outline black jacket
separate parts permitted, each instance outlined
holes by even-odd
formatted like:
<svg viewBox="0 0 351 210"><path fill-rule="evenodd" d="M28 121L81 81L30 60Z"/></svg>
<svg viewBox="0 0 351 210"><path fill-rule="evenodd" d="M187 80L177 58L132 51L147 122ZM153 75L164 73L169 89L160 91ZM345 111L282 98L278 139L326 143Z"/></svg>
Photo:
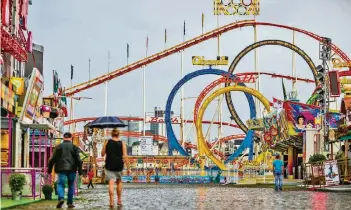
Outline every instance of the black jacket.
<svg viewBox="0 0 351 210"><path fill-rule="evenodd" d="M78 172L81 176L82 172L82 162L80 158L80 151L78 147L74 145L73 145L71 141L64 141L64 142L57 146L56 147L48 165L48 172L51 173L54 165L55 165L55 171L56 173L65 172L74 172L78 171Z"/></svg>

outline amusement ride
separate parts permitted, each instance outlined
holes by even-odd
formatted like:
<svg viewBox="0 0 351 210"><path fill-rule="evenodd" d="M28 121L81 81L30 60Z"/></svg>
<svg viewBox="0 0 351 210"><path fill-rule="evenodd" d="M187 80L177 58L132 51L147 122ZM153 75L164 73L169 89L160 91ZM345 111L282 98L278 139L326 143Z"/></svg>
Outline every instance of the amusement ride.
<svg viewBox="0 0 351 210"><path fill-rule="evenodd" d="M315 135L321 135L321 145L329 144L329 130L336 128L332 124L339 120L341 115L346 114L345 107L349 106L351 102L348 94L351 89L349 83L345 78L351 75L351 60L344 52L329 39L299 28L278 24L253 20L243 20L228 24L181 43L116 70L85 82L66 88L66 96L71 97L78 93L139 69L210 39L217 38L227 32L248 27L253 27L256 35L257 27L264 27L279 28L302 34L312 38L320 45L320 59L324 62L320 65L316 65L309 55L294 43L276 39L272 39L257 41L257 36L253 43L242 50L231 63L227 71L210 66L187 74L175 84L166 101L164 121L160 122L166 125L167 137L144 132L122 131L121 135L132 137L152 136L154 140L168 143L168 156L131 156L129 160L132 166L137 167L136 163L151 163L161 165L166 168L199 169L203 171L210 168L224 171L230 169L238 163L239 167L264 164L269 169L274 153L288 154L288 176L293 175L293 168L302 156L302 162L306 162L311 149L306 142L315 141L312 137L305 137L302 131L311 132ZM235 73L238 64L248 53L260 47L269 45L280 46L291 50L303 58L309 67L313 76L312 80L298 77L259 71L240 73ZM208 85L197 97L193 111L193 119L181 119L182 123L191 123L196 129L196 143L185 142L183 137L179 141L172 127L177 123L172 122L171 115L172 104L176 94L186 82L203 75L216 75L220 77ZM251 88L245 85L251 83L257 83L261 75L266 75L270 77L315 84L315 90L309 100L304 103L296 99L297 92L292 92L283 100L268 100L257 88ZM203 119L205 110L214 99L224 95L233 122L211 121ZM226 126L241 129L243 133L222 137L214 142L208 142L208 132L203 131L203 124ZM234 105L231 92L243 92L248 100L250 112L250 119L240 119ZM242 140L241 144L234 153L227 156L218 147L222 142ZM345 93L340 110L330 110L329 103L331 97L339 97ZM65 126L93 121L99 117L86 117L88 118L72 119L64 122ZM108 131L104 132L94 129L92 136L92 142L99 144L101 136L108 135ZM87 128L83 131L74 133L75 138L86 140ZM122 120L145 121L145 117L118 117ZM95 153L88 164L95 167L98 158ZM197 150L197 154L193 155L189 154L188 148ZM305 120L301 124L299 119ZM330 149L334 150L332 144Z"/></svg>

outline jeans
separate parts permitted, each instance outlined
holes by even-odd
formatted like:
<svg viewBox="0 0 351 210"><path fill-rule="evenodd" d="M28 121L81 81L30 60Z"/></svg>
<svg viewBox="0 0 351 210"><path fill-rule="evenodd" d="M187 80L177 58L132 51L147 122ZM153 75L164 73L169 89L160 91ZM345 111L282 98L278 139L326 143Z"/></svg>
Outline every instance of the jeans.
<svg viewBox="0 0 351 210"><path fill-rule="evenodd" d="M74 187L75 180L76 176L76 172L66 172L64 173L58 173L58 181L57 186L58 200L64 200L65 187L66 179L67 177L68 183L68 193L67 204L73 204Z"/></svg>
<svg viewBox="0 0 351 210"><path fill-rule="evenodd" d="M282 172L276 172L274 173L275 179L275 190L282 190L283 181L283 177Z"/></svg>

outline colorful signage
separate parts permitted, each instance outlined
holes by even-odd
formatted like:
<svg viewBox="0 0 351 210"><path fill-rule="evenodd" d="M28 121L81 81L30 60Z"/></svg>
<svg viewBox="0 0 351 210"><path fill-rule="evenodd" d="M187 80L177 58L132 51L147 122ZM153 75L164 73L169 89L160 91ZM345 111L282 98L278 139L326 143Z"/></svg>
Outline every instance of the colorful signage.
<svg viewBox="0 0 351 210"><path fill-rule="evenodd" d="M29 84L29 85L26 91L26 94L21 114L20 119L22 123L29 124L33 123L34 116L36 112L38 101L42 92L43 86L43 78L40 72L35 68L34 67L32 74Z"/></svg>
<svg viewBox="0 0 351 210"><path fill-rule="evenodd" d="M192 64L194 65L211 66L224 65L228 65L228 56L217 56L217 60L205 60L205 57L203 56L193 56L192 59Z"/></svg>
<svg viewBox="0 0 351 210"><path fill-rule="evenodd" d="M255 16L260 14L260 0L213 0L214 4L214 15L232 15L230 16L239 15L253 15Z"/></svg>
<svg viewBox="0 0 351 210"><path fill-rule="evenodd" d="M166 120L162 117L153 117L147 116L146 118L146 122L149 123L164 123L165 121ZM181 124L181 120L180 117L172 117L171 119L171 123L174 124Z"/></svg>
<svg viewBox="0 0 351 210"><path fill-rule="evenodd" d="M286 118L285 110L283 108L283 101L273 98L273 108L272 112L265 116L263 121L264 125L264 138L265 142L269 145L274 146L281 141L287 140L289 139L288 124Z"/></svg>
<svg viewBox="0 0 351 210"><path fill-rule="evenodd" d="M351 67L351 62L343 62L342 59L338 58L332 58L333 69L334 68L346 68Z"/></svg>
<svg viewBox="0 0 351 210"><path fill-rule="evenodd" d="M237 76L233 79L234 78L230 78L228 74L224 74L226 75L222 75L225 79L226 81L224 82L229 83L256 83L256 75L250 74L252 75L247 75L247 74L243 76Z"/></svg>
<svg viewBox="0 0 351 210"><path fill-rule="evenodd" d="M263 119L251 119L246 121L248 128L248 129L253 130L263 130L264 128L264 126Z"/></svg>
<svg viewBox="0 0 351 210"><path fill-rule="evenodd" d="M15 94L19 95L23 95L24 93L24 78L15 77L11 77L10 81L13 86L15 86L14 90Z"/></svg>
<svg viewBox="0 0 351 210"><path fill-rule="evenodd" d="M329 128L332 129L338 129L338 127L339 127L337 122L343 118L343 115L340 113L328 113L327 115L327 119L329 124Z"/></svg>
<svg viewBox="0 0 351 210"><path fill-rule="evenodd" d="M330 161L325 161L324 164L324 172L326 183L326 185L339 185L340 180L338 168L337 162L336 160L332 160Z"/></svg>
<svg viewBox="0 0 351 210"><path fill-rule="evenodd" d="M16 104L15 100L15 96L14 92L9 89L5 84L1 83L1 106L11 113L15 113L15 108Z"/></svg>
<svg viewBox="0 0 351 210"><path fill-rule="evenodd" d="M318 128L322 125L319 119L320 111L319 107L311 105L304 104L296 102L286 101L288 102L284 102L284 108L286 112L286 115L288 123L289 134L293 136L300 135L302 135L302 132L307 128Z"/></svg>

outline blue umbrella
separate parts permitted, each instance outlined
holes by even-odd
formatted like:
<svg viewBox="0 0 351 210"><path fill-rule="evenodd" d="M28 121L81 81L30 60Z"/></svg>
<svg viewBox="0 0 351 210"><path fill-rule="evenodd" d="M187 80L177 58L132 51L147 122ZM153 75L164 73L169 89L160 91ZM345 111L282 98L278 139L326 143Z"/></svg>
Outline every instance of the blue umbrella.
<svg viewBox="0 0 351 210"><path fill-rule="evenodd" d="M117 117L107 116L103 116L105 117L101 117L91 122L88 126L88 127L93 128L101 128L99 129L110 128L124 127L128 126L124 124L122 120L121 120Z"/></svg>

